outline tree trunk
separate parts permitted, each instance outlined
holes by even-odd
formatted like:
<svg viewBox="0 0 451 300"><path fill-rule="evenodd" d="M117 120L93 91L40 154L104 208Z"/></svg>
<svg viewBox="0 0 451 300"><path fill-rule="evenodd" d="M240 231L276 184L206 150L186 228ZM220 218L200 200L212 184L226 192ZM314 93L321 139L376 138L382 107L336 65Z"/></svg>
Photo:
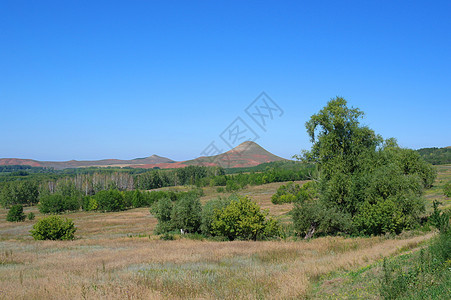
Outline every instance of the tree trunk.
<svg viewBox="0 0 451 300"><path fill-rule="evenodd" d="M305 236L304 239L310 239L314 234L316 229L316 225L312 224L309 230Z"/></svg>

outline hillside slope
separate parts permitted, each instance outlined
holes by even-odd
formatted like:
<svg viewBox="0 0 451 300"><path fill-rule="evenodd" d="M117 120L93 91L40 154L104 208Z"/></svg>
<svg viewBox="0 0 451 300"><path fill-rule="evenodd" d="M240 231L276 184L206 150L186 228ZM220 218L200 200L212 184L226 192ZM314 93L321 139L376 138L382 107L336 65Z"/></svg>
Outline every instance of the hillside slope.
<svg viewBox="0 0 451 300"><path fill-rule="evenodd" d="M226 168L245 167L249 167L258 165L262 163L284 160L286 159L277 156L271 153L256 143L251 141L247 141L242 143L233 149L224 153L215 156L205 157L201 157L191 160L183 162L183 164L190 165L219 166Z"/></svg>
<svg viewBox="0 0 451 300"><path fill-rule="evenodd" d="M36 167L40 167L53 168L59 170L68 168L91 167L106 167L110 166L121 167L152 168L159 168L163 169L170 168L182 168L190 165L205 166L221 166L225 168L246 167L256 166L262 163L284 160L286 160L273 154L263 148L255 142L247 141L239 145L233 149L224 153L215 156L205 157L201 157L191 160L177 162L165 157L154 155L144 158L138 158L130 160L108 159L89 161L79 161L75 160L67 161L39 161L28 159L18 159L10 158L0 159L0 165L28 165Z"/></svg>

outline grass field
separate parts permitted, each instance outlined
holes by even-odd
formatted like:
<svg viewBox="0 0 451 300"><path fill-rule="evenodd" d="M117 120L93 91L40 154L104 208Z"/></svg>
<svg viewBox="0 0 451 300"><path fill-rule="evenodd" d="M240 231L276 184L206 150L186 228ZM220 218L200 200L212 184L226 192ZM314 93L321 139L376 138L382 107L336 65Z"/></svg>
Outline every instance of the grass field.
<svg viewBox="0 0 451 300"><path fill-rule="evenodd" d="M435 234L418 234L408 233L395 237L346 238L340 237L325 237L308 241L300 240L253 242L236 241L232 242L219 242L182 239L163 241L152 235L156 220L146 207L122 212L110 213L84 212L70 213L64 216L73 219L78 229L76 233L77 239L73 241L34 241L28 233L35 221L27 221L20 223L5 222L7 210L0 208L0 299L187 299L191 298L214 299L261 299L338 298L334 295L346 293L345 280L351 271L360 281L348 285L352 298L370 298L371 294L362 289L357 293L355 287L361 284L370 273L365 273L368 267L377 264L384 257L417 249ZM274 206L269 199L281 183L273 183L268 185L249 187L239 192L249 195L272 214L286 220L291 205ZM450 166L441 166L437 186L427 192L428 204L434 199L439 199L449 205L449 199L440 196L442 184L450 177ZM206 188L202 202L217 196L215 188ZM35 207L25 208L25 214L32 210L38 219L42 216Z"/></svg>

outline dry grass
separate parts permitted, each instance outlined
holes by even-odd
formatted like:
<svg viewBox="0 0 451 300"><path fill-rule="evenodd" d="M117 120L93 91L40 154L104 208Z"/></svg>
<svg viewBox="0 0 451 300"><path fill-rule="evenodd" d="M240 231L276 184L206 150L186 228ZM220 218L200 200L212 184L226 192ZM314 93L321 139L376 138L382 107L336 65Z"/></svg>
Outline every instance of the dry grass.
<svg viewBox="0 0 451 300"><path fill-rule="evenodd" d="M110 213L80 212L64 215L73 219L78 228L76 241L33 241L28 232L36 221L27 221L19 223L5 222L7 210L0 209L0 299L191 299L259 299L263 298L280 299L301 299L307 297L312 286L320 277L331 272L353 270L375 262L384 257L417 247L421 243L430 238L432 234L420 236L401 236L395 239L387 239L383 237L359 238L325 237L309 241L227 242L198 241L183 239L172 241L163 241L151 234L157 222L145 207L122 212ZM272 215L283 216L291 209L291 205L273 205L269 199L282 182L260 186L249 187L238 193L251 195L263 208L268 208ZM217 196L213 188L206 188L203 202ZM38 219L43 216L33 207L25 209L25 214L32 210Z"/></svg>
<svg viewBox="0 0 451 300"><path fill-rule="evenodd" d="M302 298L307 294L312 282L321 276L332 271L353 269L373 262L384 256L396 253L400 249L414 246L432 235L395 239L385 239L381 237L349 239L337 237L321 238L309 241L224 242L197 241L182 239L171 241L161 241L151 234L156 222L146 209L135 209L130 211L114 213L73 213L66 216L73 218L78 228L77 235L79 239L72 241L33 241L28 234L32 221L21 223L5 223L5 210L0 210L0 299L91 299L198 298L209 299L238 298L242 299L271 298L283 299ZM36 212L38 219L40 214L33 208L27 208Z"/></svg>

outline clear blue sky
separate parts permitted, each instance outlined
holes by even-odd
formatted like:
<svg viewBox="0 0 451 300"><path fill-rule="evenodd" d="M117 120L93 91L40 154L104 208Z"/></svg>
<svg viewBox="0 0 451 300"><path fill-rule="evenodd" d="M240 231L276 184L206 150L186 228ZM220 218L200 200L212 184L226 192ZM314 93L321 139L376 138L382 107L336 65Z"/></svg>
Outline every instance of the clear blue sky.
<svg viewBox="0 0 451 300"><path fill-rule="evenodd" d="M227 151L219 138L220 133L239 115L261 137L256 141L272 153L288 158L311 146L303 124L333 97L338 95L347 99L350 106L358 107L366 113L365 123L386 138L395 136L403 147L415 148L451 145L451 1L110 1L0 1L0 156L49 160L117 158L125 159L159 154L177 160L194 159L212 140ZM244 110L264 90L284 111L283 116L268 123L266 133L253 123Z"/></svg>

